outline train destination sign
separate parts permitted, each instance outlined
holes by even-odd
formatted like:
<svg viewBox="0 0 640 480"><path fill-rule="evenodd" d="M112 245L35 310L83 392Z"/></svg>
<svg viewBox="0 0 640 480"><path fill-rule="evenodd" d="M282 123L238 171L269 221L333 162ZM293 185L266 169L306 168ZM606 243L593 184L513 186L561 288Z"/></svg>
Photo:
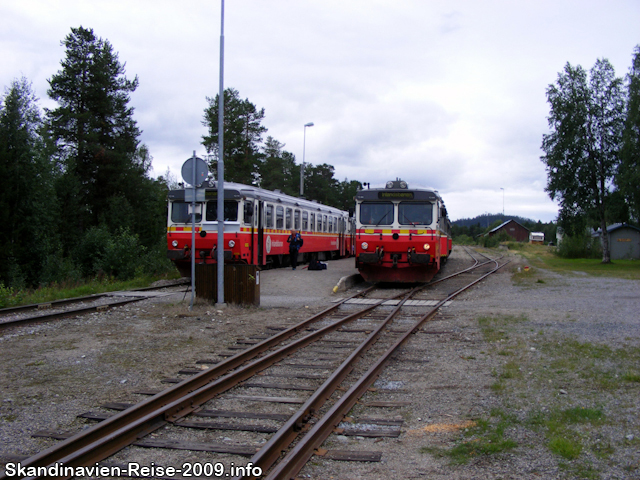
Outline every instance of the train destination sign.
<svg viewBox="0 0 640 480"><path fill-rule="evenodd" d="M381 199L388 200L399 199L410 200L414 199L414 192L408 191L378 191L378 198Z"/></svg>

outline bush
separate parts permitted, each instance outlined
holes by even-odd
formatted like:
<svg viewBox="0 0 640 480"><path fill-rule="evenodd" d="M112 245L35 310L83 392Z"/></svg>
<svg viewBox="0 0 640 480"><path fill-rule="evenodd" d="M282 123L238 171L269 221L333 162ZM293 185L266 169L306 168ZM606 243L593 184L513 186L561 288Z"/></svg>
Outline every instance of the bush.
<svg viewBox="0 0 640 480"><path fill-rule="evenodd" d="M4 283L0 282L0 308L6 308L14 304L13 299L13 289L4 286Z"/></svg>
<svg viewBox="0 0 640 480"><path fill-rule="evenodd" d="M167 258L167 250L166 239L164 238L140 257L137 273L136 276L145 274L148 275L157 276L177 272L175 265Z"/></svg>
<svg viewBox="0 0 640 480"><path fill-rule="evenodd" d="M506 242L513 241L513 238L504 232L500 232L500 234L491 236L482 236L478 238L478 244L486 248L493 248L497 247L501 243Z"/></svg>
<svg viewBox="0 0 640 480"><path fill-rule="evenodd" d="M87 278L102 274L121 280L128 280L134 278L141 265L147 250L140 244L138 235L132 233L127 229L122 229L113 234L109 232L106 226L91 227L85 234L75 251L75 258L79 266L82 277Z"/></svg>
<svg viewBox="0 0 640 480"><path fill-rule="evenodd" d="M600 258L602 255L602 247L599 238L593 238L586 235L574 236L573 237L565 236L562 240L557 249L557 253L560 257L567 258Z"/></svg>
<svg viewBox="0 0 640 480"><path fill-rule="evenodd" d="M71 258L66 258L64 257L61 249L46 257L44 260L39 281L41 285L48 285L56 283L71 282L77 282L81 280L82 276L81 270Z"/></svg>
<svg viewBox="0 0 640 480"><path fill-rule="evenodd" d="M458 245L471 245L475 244L475 243L472 237L462 234L464 235L460 235L453 238L453 242Z"/></svg>
<svg viewBox="0 0 640 480"><path fill-rule="evenodd" d="M129 232L128 230L120 230L117 234L108 238L105 249L101 257L97 259L95 266L99 269L97 273L101 271L120 280L128 280L134 278L139 264L141 256L145 253L145 248L139 244L138 236Z"/></svg>
<svg viewBox="0 0 640 480"><path fill-rule="evenodd" d="M79 244L74 251L73 257L76 261L80 269L82 277L86 278L94 276L100 273L102 267L102 263L111 239L111 235L106 226L90 227L84 234Z"/></svg>

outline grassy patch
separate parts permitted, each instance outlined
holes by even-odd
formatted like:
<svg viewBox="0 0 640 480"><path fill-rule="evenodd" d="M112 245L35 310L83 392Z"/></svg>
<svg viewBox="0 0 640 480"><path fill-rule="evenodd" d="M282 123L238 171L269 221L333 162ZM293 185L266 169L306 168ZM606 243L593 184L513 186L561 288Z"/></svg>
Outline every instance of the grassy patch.
<svg viewBox="0 0 640 480"><path fill-rule="evenodd" d="M504 316L486 317L481 317L477 319L485 340L490 343L508 340L507 327L521 323L527 320L525 316L502 315Z"/></svg>
<svg viewBox="0 0 640 480"><path fill-rule="evenodd" d="M0 304L6 307L11 307L21 305L43 303L61 299L80 297L107 292L147 287L152 283L161 279L175 279L180 277L177 271L168 276L157 277L147 276L140 276L128 281L116 281L107 277L98 278L80 282L71 282L41 287L34 290L23 290L15 291L4 288L0 290Z"/></svg>
<svg viewBox="0 0 640 480"><path fill-rule="evenodd" d="M609 264L603 264L600 259L567 259L559 257L555 253L555 249L545 246L529 244L522 244L516 251L523 256L534 266L547 269L561 273L583 272L593 276L622 278L629 279L640 279L640 262L636 260L616 260Z"/></svg>
<svg viewBox="0 0 640 480"><path fill-rule="evenodd" d="M486 419L476 420L476 426L466 429L461 439L452 448L428 447L421 448L421 453L429 453L438 457L445 457L449 458L452 464L465 464L471 459L480 456L487 456L502 453L516 448L519 445L513 440L505 437L505 431L509 426L513 425L514 419L506 415L502 415L496 423Z"/></svg>

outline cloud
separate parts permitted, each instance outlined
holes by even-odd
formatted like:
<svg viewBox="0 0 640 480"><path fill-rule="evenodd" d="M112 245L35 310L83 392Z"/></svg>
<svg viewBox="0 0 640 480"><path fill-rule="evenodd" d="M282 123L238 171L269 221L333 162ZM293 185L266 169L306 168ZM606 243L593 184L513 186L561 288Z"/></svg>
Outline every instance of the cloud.
<svg viewBox="0 0 640 480"><path fill-rule="evenodd" d="M545 195L546 173L539 158L542 134L547 132L545 91L567 61L590 69L597 58L609 58L620 77L628 71L634 46L638 43L639 2L616 0L606 3L593 0L518 2L503 0L446 2L441 1L329 0L319 2L236 0L225 3L225 85L266 111L264 126L301 162L305 122L315 122L306 132L306 161L316 164L329 163L335 167L336 177L366 181L379 185L398 176L413 184L437 188L443 195L453 218L501 211L503 187L506 213L552 220L558 207ZM54 106L46 97L47 79L58 71L65 51L59 44L74 26L89 27L112 44L130 77L138 76L141 85L131 98L143 140L150 148L155 174L164 174L168 166L178 176L183 162L195 150L202 155L201 137L206 133L202 120L207 97L218 93L220 17L220 2L120 1L103 2L26 0L0 5L3 28L0 32L1 83L7 87L13 78L25 75L33 83L42 106Z"/></svg>

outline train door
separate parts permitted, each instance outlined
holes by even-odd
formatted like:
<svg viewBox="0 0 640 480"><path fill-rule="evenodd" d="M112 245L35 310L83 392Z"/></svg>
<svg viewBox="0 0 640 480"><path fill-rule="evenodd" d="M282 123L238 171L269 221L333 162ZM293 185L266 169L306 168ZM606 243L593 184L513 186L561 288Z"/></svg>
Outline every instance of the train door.
<svg viewBox="0 0 640 480"><path fill-rule="evenodd" d="M264 207L264 202L259 200L258 205L258 210L257 214L258 216L257 239L257 265L264 265L264 217L263 213Z"/></svg>

